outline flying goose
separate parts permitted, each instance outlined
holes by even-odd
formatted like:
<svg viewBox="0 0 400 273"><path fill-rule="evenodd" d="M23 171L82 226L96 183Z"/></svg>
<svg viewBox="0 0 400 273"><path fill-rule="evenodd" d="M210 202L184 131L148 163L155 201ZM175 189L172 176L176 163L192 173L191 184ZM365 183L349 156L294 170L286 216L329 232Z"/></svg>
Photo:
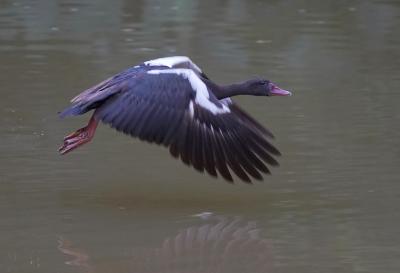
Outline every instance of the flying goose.
<svg viewBox="0 0 400 273"><path fill-rule="evenodd" d="M200 172L206 172L215 177L219 174L227 181L233 181L231 170L243 181L250 183L252 178L262 180L262 173L271 173L266 165L277 166L279 162L273 157L281 154L269 141L274 135L239 107L230 97L238 95L269 96L289 96L290 92L282 89L268 80L258 78L228 85L218 85L209 79L203 71L186 56L175 56L151 60L127 69L86 90L71 100L72 104L58 115L62 117L81 115L89 111L94 110L87 126L80 129L65 137L63 145L59 149L60 154L65 154L88 142L93 138L100 120L119 131L145 141L169 147L171 155L182 160L185 164L190 165Z"/></svg>

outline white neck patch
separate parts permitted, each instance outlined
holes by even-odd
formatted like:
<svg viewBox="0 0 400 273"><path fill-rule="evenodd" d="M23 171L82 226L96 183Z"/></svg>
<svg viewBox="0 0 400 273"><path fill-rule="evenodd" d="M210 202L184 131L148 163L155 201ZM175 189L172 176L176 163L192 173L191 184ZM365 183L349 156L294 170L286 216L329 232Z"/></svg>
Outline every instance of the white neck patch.
<svg viewBox="0 0 400 273"><path fill-rule="evenodd" d="M175 74L180 76L188 80L196 94L195 101L196 104L206 109L215 115L225 113L230 113L230 109L224 104L222 104L222 107L219 107L215 104L209 100L209 93L207 87L201 79L197 76L193 70L189 69L182 69L175 69L153 70L147 71L148 74L155 74L153 75L162 74Z"/></svg>

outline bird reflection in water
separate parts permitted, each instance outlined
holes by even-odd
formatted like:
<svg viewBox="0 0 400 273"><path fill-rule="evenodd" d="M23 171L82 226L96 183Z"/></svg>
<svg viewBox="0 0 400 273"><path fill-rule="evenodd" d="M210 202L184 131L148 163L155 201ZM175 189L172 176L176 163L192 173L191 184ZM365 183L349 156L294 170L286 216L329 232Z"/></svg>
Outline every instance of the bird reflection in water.
<svg viewBox="0 0 400 273"><path fill-rule="evenodd" d="M87 253L83 250L73 247L73 244L68 240L62 237L60 237L58 241L58 250L59 250L66 255L67 255L74 259L65 262L65 264L79 267L83 269L86 269L85 272L94 272L93 268L88 261L89 257Z"/></svg>
<svg viewBox="0 0 400 273"><path fill-rule="evenodd" d="M224 217L219 217L217 222L204 224L183 229L174 236L166 238L158 248L148 249L134 249L132 257L123 264L108 265L103 263L99 264L91 264L89 254L74 247L68 240L60 238L58 250L72 258L65 264L79 267L81 272L138 272L142 273L165 272L200 273L245 272L260 273L271 272L271 258L268 241L260 237L260 231L255 222L244 222L240 218L228 219Z"/></svg>

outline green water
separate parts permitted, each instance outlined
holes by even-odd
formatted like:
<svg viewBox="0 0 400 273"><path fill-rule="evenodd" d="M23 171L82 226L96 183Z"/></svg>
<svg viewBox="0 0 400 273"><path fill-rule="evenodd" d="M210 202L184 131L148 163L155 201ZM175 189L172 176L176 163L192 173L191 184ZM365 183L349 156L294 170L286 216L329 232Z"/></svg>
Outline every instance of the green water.
<svg viewBox="0 0 400 273"><path fill-rule="evenodd" d="M400 1L234 1L76 1L72 0L50 1L0 1L0 272L208 272L400 272L400 169L400 113L398 106L400 99ZM59 120L56 113L68 105L69 99L84 89L127 67L149 59L170 55L189 55L215 82L228 83L256 76L266 77L295 94L289 98L240 97L237 102L277 136L274 144L282 151L281 164L263 183L231 185L196 172L170 157L167 150L126 137L104 126L100 126L92 143L62 157L56 153L64 135L83 126L90 116ZM205 212L206 217L193 216Z"/></svg>

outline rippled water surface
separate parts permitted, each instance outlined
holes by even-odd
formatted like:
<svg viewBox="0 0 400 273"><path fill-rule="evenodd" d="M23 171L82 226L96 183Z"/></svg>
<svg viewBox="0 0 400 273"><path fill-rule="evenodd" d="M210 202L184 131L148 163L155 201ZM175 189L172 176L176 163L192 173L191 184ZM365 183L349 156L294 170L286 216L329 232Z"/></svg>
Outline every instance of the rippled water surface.
<svg viewBox="0 0 400 273"><path fill-rule="evenodd" d="M305 272L400 272L400 152L399 148L400 130L400 2L395 0L369 1L127 1L73 1L11 1L5 0L0 3L0 272ZM263 183L231 185L196 172L170 157L165 149L131 139L101 125L93 142L64 157L58 156L57 149L64 135L84 125L89 116L59 120L56 113L67 105L70 98L84 89L125 68L148 59L169 55L188 55L216 81L224 84L262 75L295 92L291 98L267 98L241 97L236 101L277 135L274 143L282 152L281 164Z"/></svg>

